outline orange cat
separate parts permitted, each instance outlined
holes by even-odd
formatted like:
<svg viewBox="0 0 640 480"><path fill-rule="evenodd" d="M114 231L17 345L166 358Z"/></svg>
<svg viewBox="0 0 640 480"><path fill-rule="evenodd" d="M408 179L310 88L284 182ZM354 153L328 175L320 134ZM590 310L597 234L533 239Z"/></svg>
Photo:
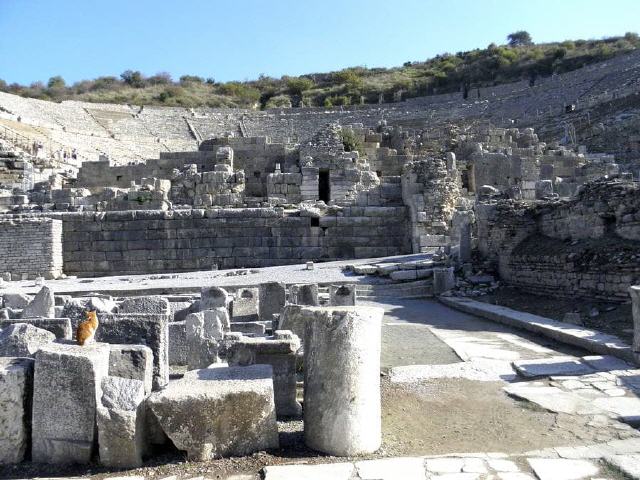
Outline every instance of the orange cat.
<svg viewBox="0 0 640 480"><path fill-rule="evenodd" d="M86 313L87 319L79 324L76 333L77 343L82 346L93 341L95 333L97 329L99 324L97 316L96 311L89 311Z"/></svg>

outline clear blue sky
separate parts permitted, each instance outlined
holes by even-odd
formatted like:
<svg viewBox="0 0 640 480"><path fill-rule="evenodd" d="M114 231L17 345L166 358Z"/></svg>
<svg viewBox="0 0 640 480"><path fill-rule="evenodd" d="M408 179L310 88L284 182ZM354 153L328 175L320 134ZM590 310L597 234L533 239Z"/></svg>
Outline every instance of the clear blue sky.
<svg viewBox="0 0 640 480"><path fill-rule="evenodd" d="M395 66L409 60L423 60L440 53L467 50L505 41L506 34L522 29L527 30L537 42L619 35L640 29L640 0L315 0L39 0L0 0L0 78L8 82L30 83L60 74L69 82L105 75L118 75L126 69L140 70L147 75L166 70L176 79L182 74L194 74L220 81L254 79L261 74L276 76L329 71L355 65L378 66Z"/></svg>

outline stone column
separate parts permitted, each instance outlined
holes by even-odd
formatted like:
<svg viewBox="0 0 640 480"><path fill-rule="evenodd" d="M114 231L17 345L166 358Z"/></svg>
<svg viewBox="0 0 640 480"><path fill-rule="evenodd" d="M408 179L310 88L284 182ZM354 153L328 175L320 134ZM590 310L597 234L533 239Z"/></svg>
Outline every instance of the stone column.
<svg viewBox="0 0 640 480"><path fill-rule="evenodd" d="M311 448L331 455L348 456L375 452L381 444L380 354L381 350L381 324L384 312L380 307L306 307L300 312L306 319L307 334L304 347L304 424L305 442Z"/></svg>
<svg viewBox="0 0 640 480"><path fill-rule="evenodd" d="M96 443L96 419L97 405L101 395L101 381L108 374L110 349L108 344L97 343L83 346L72 344L50 344L37 351L35 359L32 422L32 458L33 462L58 464L75 463L85 464L90 462Z"/></svg>
<svg viewBox="0 0 640 480"><path fill-rule="evenodd" d="M634 333L632 350L634 351L636 358L640 357L640 286L631 286L629 290L632 300L632 307L633 319Z"/></svg>
<svg viewBox="0 0 640 480"><path fill-rule="evenodd" d="M259 318L263 321L269 321L273 320L273 314L280 314L280 313L286 302L286 289L284 283L276 282L271 282L260 285L258 309L259 307Z"/></svg>
<svg viewBox="0 0 640 480"><path fill-rule="evenodd" d="M330 302L332 306L354 306L356 303L356 284L348 284L346 285L337 285L339 286L331 285L330 288Z"/></svg>

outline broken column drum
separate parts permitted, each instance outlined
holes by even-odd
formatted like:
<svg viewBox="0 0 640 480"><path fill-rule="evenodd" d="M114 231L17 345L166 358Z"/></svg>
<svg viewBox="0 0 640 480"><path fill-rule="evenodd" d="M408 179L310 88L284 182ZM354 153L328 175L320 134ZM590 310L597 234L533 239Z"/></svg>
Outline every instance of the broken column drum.
<svg viewBox="0 0 640 480"><path fill-rule="evenodd" d="M380 447L381 441L380 356L381 348L381 325L384 309L373 307L306 307L300 312L306 319L307 332L304 347L305 382L304 401L304 424L305 442L311 448L331 455L348 456L374 452Z"/></svg>

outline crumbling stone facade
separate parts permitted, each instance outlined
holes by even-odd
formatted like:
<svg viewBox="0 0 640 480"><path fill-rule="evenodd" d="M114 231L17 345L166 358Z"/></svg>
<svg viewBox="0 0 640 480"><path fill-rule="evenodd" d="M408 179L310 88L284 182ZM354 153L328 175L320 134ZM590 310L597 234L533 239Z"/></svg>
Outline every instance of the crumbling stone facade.
<svg viewBox="0 0 640 480"><path fill-rule="evenodd" d="M477 209L478 248L481 254L498 268L501 278L509 283L534 292L552 295L580 296L618 301L628 301L628 286L640 282L640 217L638 213L640 205L640 187L632 182L616 180L595 182L584 186L574 199L561 202L543 202L533 205L507 201L479 205Z"/></svg>

